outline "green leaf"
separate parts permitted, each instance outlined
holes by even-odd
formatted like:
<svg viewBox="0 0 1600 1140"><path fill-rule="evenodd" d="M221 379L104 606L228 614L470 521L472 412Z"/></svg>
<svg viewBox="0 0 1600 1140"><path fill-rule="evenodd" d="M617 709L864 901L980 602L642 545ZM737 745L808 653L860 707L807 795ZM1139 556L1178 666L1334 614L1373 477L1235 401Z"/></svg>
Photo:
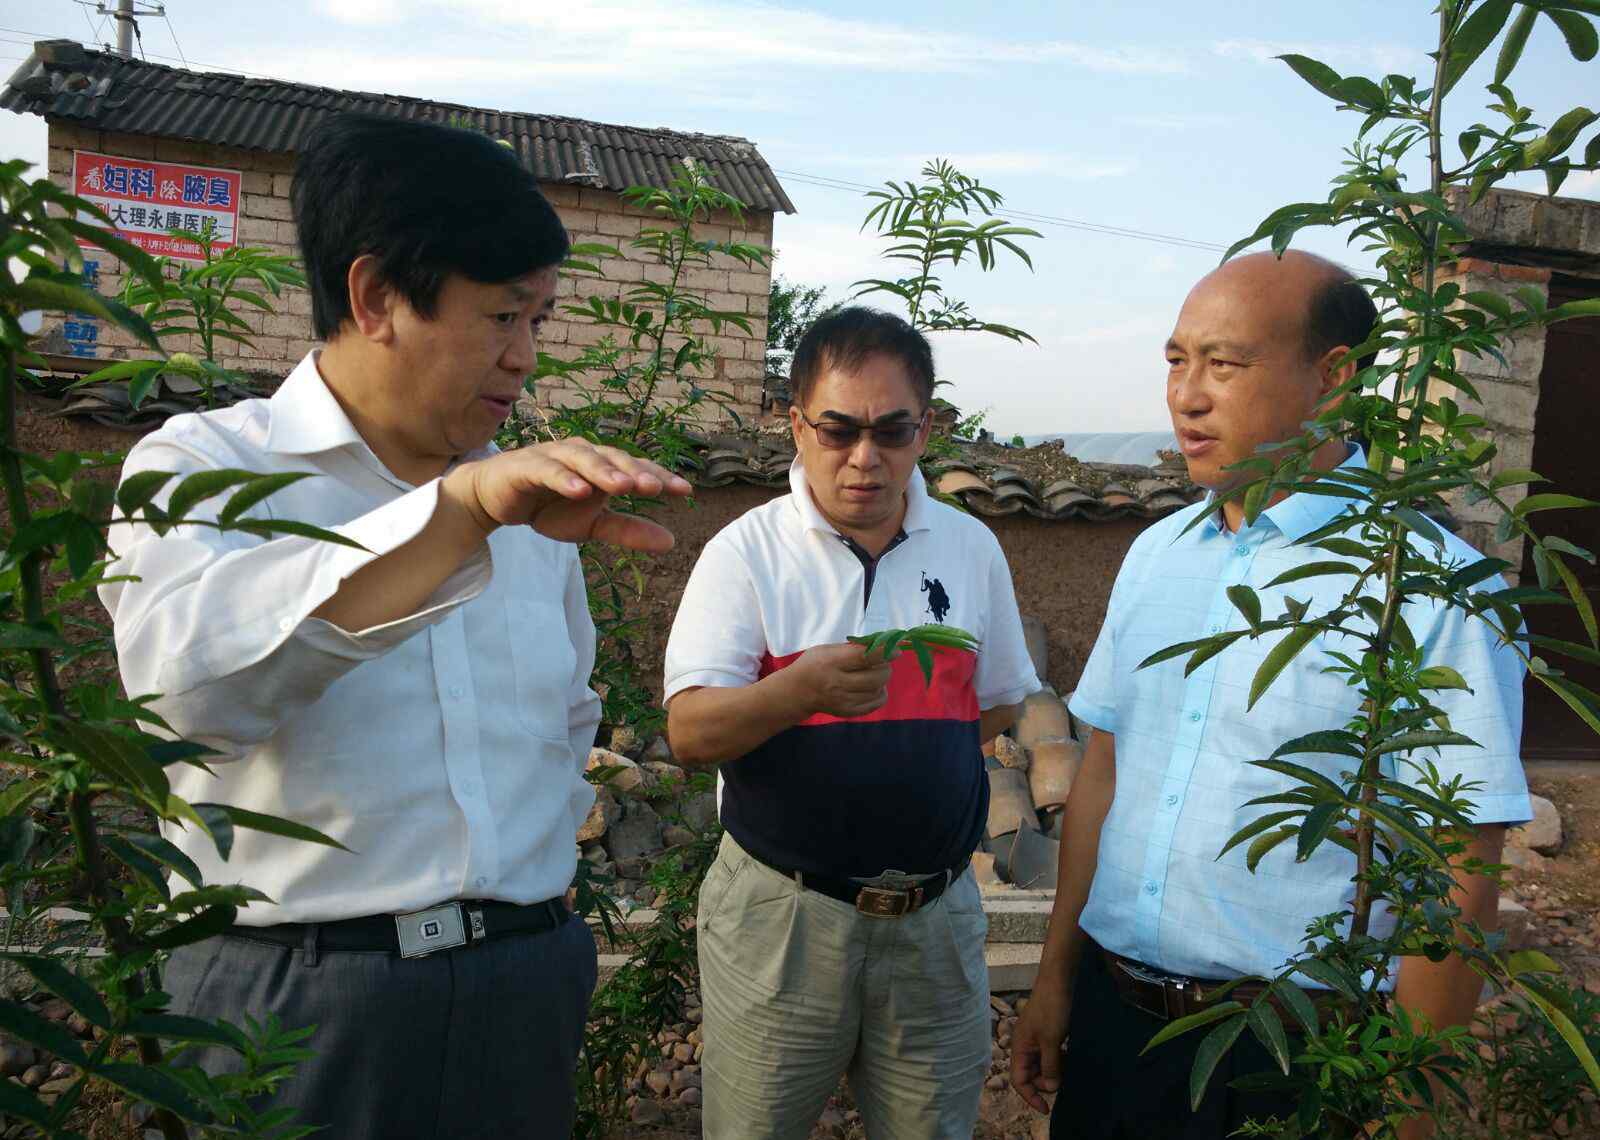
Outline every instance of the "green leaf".
<svg viewBox="0 0 1600 1140"><path fill-rule="evenodd" d="M164 803L170 792L169 782L162 766L151 760L140 742L123 732L78 721L66 721L58 724L56 730L70 750L104 772L120 779L133 788L144 790L157 803Z"/></svg>
<svg viewBox="0 0 1600 1140"><path fill-rule="evenodd" d="M53 629L36 627L7 622L0 622L0 649L42 649L69 650L73 648L72 644Z"/></svg>
<svg viewBox="0 0 1600 1140"><path fill-rule="evenodd" d="M1261 602L1253 589L1247 585L1240 584L1229 587L1226 592L1228 598L1244 617L1251 630L1259 628L1262 616Z"/></svg>
<svg viewBox="0 0 1600 1140"><path fill-rule="evenodd" d="M149 471L135 474L124 480L117 490L117 504L125 515L133 515L150 503L165 485L177 476L171 472Z"/></svg>
<svg viewBox="0 0 1600 1140"><path fill-rule="evenodd" d="M1334 754L1360 759L1364 753L1360 737L1351 732L1343 730L1321 730L1288 740L1273 752L1270 759L1296 754Z"/></svg>
<svg viewBox="0 0 1600 1140"><path fill-rule="evenodd" d="M231 1049L237 1047L234 1038L214 1022L192 1017L160 1013L147 1013L134 1016L127 1025L127 1033L137 1037L146 1037L188 1043L209 1044Z"/></svg>
<svg viewBox="0 0 1600 1140"><path fill-rule="evenodd" d="M1389 514L1394 518L1405 524L1408 528L1437 548L1443 548L1446 544L1442 533L1432 521L1413 508L1405 507L1396 507Z"/></svg>
<svg viewBox="0 0 1600 1140"><path fill-rule="evenodd" d="M1509 301L1501 294L1485 291L1469 291L1462 294L1462 299L1477 307L1492 313L1503 320L1509 320L1514 313Z"/></svg>
<svg viewBox="0 0 1600 1140"><path fill-rule="evenodd" d="M1292 972L1297 972L1354 1002L1360 1000L1361 987L1358 981L1341 969L1321 959L1309 958L1294 964Z"/></svg>
<svg viewBox="0 0 1600 1140"><path fill-rule="evenodd" d="M1269 651L1259 667L1252 681L1246 709L1252 708L1286 666L1317 637L1320 630L1317 625L1302 625L1293 628Z"/></svg>
<svg viewBox="0 0 1600 1140"><path fill-rule="evenodd" d="M1564 509L1587 508L1600 506L1600 502L1560 493L1542 493L1527 496L1513 508L1513 515L1519 518L1538 511L1554 509Z"/></svg>
<svg viewBox="0 0 1600 1140"><path fill-rule="evenodd" d="M1301 988L1286 976L1275 980L1269 988L1267 997L1276 996L1285 1004L1296 1017L1308 1035L1315 1034L1318 1024L1318 1016L1314 1005Z"/></svg>
<svg viewBox="0 0 1600 1140"><path fill-rule="evenodd" d="M1249 762L1253 766L1286 775L1301 781L1317 792L1319 800L1341 803L1345 803L1345 794L1343 789L1331 779L1322 773L1309 767L1292 761L1280 759L1269 759Z"/></svg>
<svg viewBox="0 0 1600 1140"><path fill-rule="evenodd" d="M1244 826L1230 838L1216 857L1218 861L1240 844L1285 821L1305 814L1303 810L1292 809L1263 814Z"/></svg>
<svg viewBox="0 0 1600 1140"><path fill-rule="evenodd" d="M1549 323L1575 318L1600 316L1600 298L1592 298L1563 303L1548 311L1545 318ZM1600 161L1600 155L1597 155L1595 161ZM1595 139L1600 139L1598 134Z"/></svg>
<svg viewBox="0 0 1600 1140"><path fill-rule="evenodd" d="M1451 39L1440 85L1441 95L1447 95L1499 34L1513 8L1512 0L1484 0L1460 26Z"/></svg>
<svg viewBox="0 0 1600 1140"><path fill-rule="evenodd" d="M359 550L367 550L359 542L333 531L293 520L263 519L235 522L234 529L269 539L281 535L291 535Z"/></svg>
<svg viewBox="0 0 1600 1140"><path fill-rule="evenodd" d="M226 527L231 525L253 506L280 490L311 476L312 472L287 472L260 476L232 495L216 519L221 526Z"/></svg>
<svg viewBox="0 0 1600 1140"><path fill-rule="evenodd" d="M231 487L250 483L262 477L253 472L237 469L226 468L202 471L184 478L173 492L167 506L168 515L175 522L181 521L194 506L223 492Z"/></svg>
<svg viewBox="0 0 1600 1140"><path fill-rule="evenodd" d="M1350 563L1339 561L1317 561L1300 565L1284 572L1270 581L1265 588L1271 588L1311 578L1338 574L1347 575L1357 575L1363 572L1361 568Z"/></svg>
<svg viewBox="0 0 1600 1140"><path fill-rule="evenodd" d="M1494 83L1503 83L1510 75L1519 61L1533 26L1538 16L1538 8L1528 7L1522 10L1514 21L1502 45L1495 72Z"/></svg>
<svg viewBox="0 0 1600 1140"><path fill-rule="evenodd" d="M1305 862L1321 844L1329 832L1338 821L1344 805L1340 803L1322 803L1311 809L1302 823L1297 836L1297 847L1296 858L1298 862Z"/></svg>
<svg viewBox="0 0 1600 1140"><path fill-rule="evenodd" d="M1401 733L1380 742L1377 747L1379 755L1422 748L1435 748L1447 746L1477 747L1477 742L1461 733L1439 730L1414 730Z"/></svg>
<svg viewBox="0 0 1600 1140"><path fill-rule="evenodd" d="M922 640L912 640L910 644L925 679L925 684L931 686L934 669L934 664L931 652Z"/></svg>
<svg viewBox="0 0 1600 1140"><path fill-rule="evenodd" d="M1600 697L1567 678L1552 676L1547 673L1535 671L1534 676L1559 696L1595 733L1600 733Z"/></svg>
<svg viewBox="0 0 1600 1140"><path fill-rule="evenodd" d="M1455 689L1469 692L1473 691L1459 672L1450 666L1437 665L1425 668L1418 673L1416 678L1421 687L1427 689Z"/></svg>
<svg viewBox="0 0 1600 1140"><path fill-rule="evenodd" d="M123 327L148 347L157 351L162 351L158 338L145 319L122 305L82 287L36 277L31 277L12 287L15 299L23 310L36 309L49 311L84 312Z"/></svg>
<svg viewBox="0 0 1600 1140"><path fill-rule="evenodd" d="M1600 48L1600 40L1593 25L1586 16L1581 13L1552 8L1545 10L1550 19L1558 26L1566 40L1571 55L1577 60L1586 61L1593 59Z"/></svg>
<svg viewBox="0 0 1600 1140"><path fill-rule="evenodd" d="M1597 627L1595 610L1582 583L1564 560L1555 555L1550 555L1548 560L1562 578L1592 644L1600 648L1600 631Z"/></svg>
<svg viewBox="0 0 1600 1140"><path fill-rule="evenodd" d="M142 832L130 832L123 836L126 842L142 851L155 860L169 867L196 888L204 886L203 876L197 864L185 853L160 835Z"/></svg>
<svg viewBox="0 0 1600 1140"><path fill-rule="evenodd" d="M1291 53L1276 57L1289 65L1292 70L1320 93L1337 100L1344 101L1338 90L1342 78L1339 73L1324 63L1305 56Z"/></svg>
<svg viewBox="0 0 1600 1140"><path fill-rule="evenodd" d="M194 1099L184 1085L163 1070L135 1063L118 1062L99 1064L94 1071L97 1076L133 1095L141 1101L169 1111L186 1121L205 1124L212 1122L213 1116Z"/></svg>
<svg viewBox="0 0 1600 1140"><path fill-rule="evenodd" d="M222 933L233 925L237 917L237 908L230 904L214 906L168 928L147 936L147 944L158 949L172 949L202 941Z"/></svg>
<svg viewBox="0 0 1600 1140"><path fill-rule="evenodd" d="M1286 1076L1289 1072L1290 1056L1287 1038L1279 1014L1264 994L1253 1003L1246 1018L1252 1033L1274 1059Z"/></svg>
<svg viewBox="0 0 1600 1140"><path fill-rule="evenodd" d="M1297 832L1297 827L1285 826L1258 836L1251 844L1246 853L1246 864L1249 871L1254 874L1261 860L1272 850Z"/></svg>
<svg viewBox="0 0 1600 1140"><path fill-rule="evenodd" d="M80 1066L84 1064L85 1057L77 1039L63 1024L46 1019L19 1003L0 999L0 1028L12 1036L54 1054L58 1059Z"/></svg>
<svg viewBox="0 0 1600 1140"><path fill-rule="evenodd" d="M234 827L257 831L278 836L322 845L348 851L343 844L315 829L297 822L228 805L208 803L195 803L195 810L204 814L211 812L222 813Z"/></svg>
<svg viewBox="0 0 1600 1140"><path fill-rule="evenodd" d="M110 1029L113 1020L111 1012L93 986L62 964L59 959L43 955L7 953L0 956L21 966L45 988L63 1000L91 1023L103 1029Z"/></svg>
<svg viewBox="0 0 1600 1140"><path fill-rule="evenodd" d="M1196 1013L1170 1021L1156 1033L1140 1052L1141 1056L1182 1034L1225 1018L1242 1013L1246 1009L1240 1002L1231 1000L1214 1004Z"/></svg>
<svg viewBox="0 0 1600 1140"><path fill-rule="evenodd" d="M51 1115L51 1109L45 1105L28 1089L20 1084L6 1080L0 1082L0 1116L23 1120L38 1125L50 1135L46 1127Z"/></svg>
<svg viewBox="0 0 1600 1140"><path fill-rule="evenodd" d="M1584 1035L1561 1008L1558 1002L1549 991L1528 979L1519 979L1520 988L1540 1010L1572 1051L1595 1089L1600 1091L1600 1066L1590 1050Z"/></svg>
<svg viewBox="0 0 1600 1140"><path fill-rule="evenodd" d="M1198 1110L1212 1075L1221 1059L1234 1044L1245 1028L1246 1018L1237 1017L1219 1025L1203 1039L1197 1050L1190 1078L1190 1098L1192 1110Z"/></svg>
<svg viewBox="0 0 1600 1140"><path fill-rule="evenodd" d="M1528 949L1513 952L1506 956L1506 968L1514 978L1529 973L1543 973L1558 974L1562 972L1559 964L1548 955L1540 951Z"/></svg>

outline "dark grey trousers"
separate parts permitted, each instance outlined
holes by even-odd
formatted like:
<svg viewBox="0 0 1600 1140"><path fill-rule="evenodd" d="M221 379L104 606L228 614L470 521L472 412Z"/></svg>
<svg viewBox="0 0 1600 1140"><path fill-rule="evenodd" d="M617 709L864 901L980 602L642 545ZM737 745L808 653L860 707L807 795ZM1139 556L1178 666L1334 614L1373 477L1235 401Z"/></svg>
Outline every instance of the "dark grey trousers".
<svg viewBox="0 0 1600 1140"><path fill-rule="evenodd" d="M223 936L174 951L164 977L174 1013L233 1021L276 1014L283 1027L317 1026L307 1044L317 1056L300 1067L272 1103L296 1108L298 1122L322 1126L328 1140L543 1140L570 1136L573 1120L573 1076L597 971L595 943L584 922L574 919L547 933L509 936L408 961L391 952L310 952L238 935ZM238 1067L237 1054L208 1048L196 1058L209 1072Z"/></svg>

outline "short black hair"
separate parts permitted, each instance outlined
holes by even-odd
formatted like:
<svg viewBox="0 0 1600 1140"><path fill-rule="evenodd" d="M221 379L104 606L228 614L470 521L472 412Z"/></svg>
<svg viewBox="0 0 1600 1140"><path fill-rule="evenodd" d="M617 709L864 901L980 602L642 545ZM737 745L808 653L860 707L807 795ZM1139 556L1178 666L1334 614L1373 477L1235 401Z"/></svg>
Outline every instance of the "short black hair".
<svg viewBox="0 0 1600 1140"><path fill-rule="evenodd" d="M423 317L433 317L440 289L451 273L484 283L506 282L564 261L571 247L566 229L532 177L509 148L480 133L433 123L351 113L326 119L300 151L290 196L312 301L315 337L329 340L351 316L347 280L350 265L362 255L376 256L381 276Z"/></svg>
<svg viewBox="0 0 1600 1140"><path fill-rule="evenodd" d="M905 366L924 408L931 405L935 383L935 370L931 346L926 337L903 318L884 311L858 305L839 308L814 321L798 342L790 365L790 397L793 404L803 406L811 389L825 370L833 367L855 372L872 354L885 353L899 360Z"/></svg>
<svg viewBox="0 0 1600 1140"><path fill-rule="evenodd" d="M1339 269L1315 287L1309 304L1304 332L1304 352L1309 360L1316 361L1333 349L1342 346L1353 349L1367 342L1378 320L1378 310L1364 287L1347 271ZM1358 371L1368 368L1375 362L1378 353L1374 352L1357 359Z"/></svg>

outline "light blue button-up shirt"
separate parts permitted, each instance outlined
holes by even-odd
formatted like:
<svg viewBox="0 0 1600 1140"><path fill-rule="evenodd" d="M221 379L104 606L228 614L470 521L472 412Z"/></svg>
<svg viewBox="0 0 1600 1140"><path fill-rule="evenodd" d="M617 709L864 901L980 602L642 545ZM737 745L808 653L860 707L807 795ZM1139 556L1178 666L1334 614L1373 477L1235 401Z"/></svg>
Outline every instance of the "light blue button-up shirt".
<svg viewBox="0 0 1600 1140"><path fill-rule="evenodd" d="M1354 856L1327 842L1306 863L1296 863L1294 843L1280 844L1250 873L1243 844L1218 861L1217 854L1234 832L1271 807L1242 807L1245 801L1291 788L1291 778L1248 764L1268 757L1283 741L1314 731L1341 727L1358 712L1359 694L1342 676L1324 674L1331 642L1322 637L1301 652L1248 713L1245 704L1256 669L1282 634L1241 639L1185 677L1182 656L1139 671L1138 664L1158 649L1246 625L1225 591L1241 583L1255 589L1269 618L1281 614L1285 597L1310 600L1312 616L1331 610L1349 587L1349 576L1318 577L1269 589L1265 584L1295 565L1331 557L1296 541L1332 520L1347 502L1328 496L1297 494L1263 512L1254 525L1231 533L1208 504L1198 504L1149 527L1133 544L1115 581L1104 624L1069 707L1077 718L1116 736L1116 789L1100 838L1097 869L1080 926L1105 949L1173 973L1212 979L1277 972L1302 946L1307 923L1345 907L1353 896ZM1446 779L1459 771L1482 786L1469 795L1477 823L1523 822L1532 816L1520 756L1523 665L1484 623L1427 600L1410 604L1403 614L1430 662L1454 666L1474 691L1433 694L1455 728L1484 747L1447 747L1430 756ZM1337 779L1352 761L1332 755L1293 757ZM1464 565L1481 557L1470 546L1447 534L1447 557ZM1414 783L1415 770L1390 758L1389 776ZM1196 513L1209 510L1211 519L1182 534ZM1357 448L1345 462L1365 465L1365 455ZM1385 930L1385 915L1374 913L1374 934Z"/></svg>

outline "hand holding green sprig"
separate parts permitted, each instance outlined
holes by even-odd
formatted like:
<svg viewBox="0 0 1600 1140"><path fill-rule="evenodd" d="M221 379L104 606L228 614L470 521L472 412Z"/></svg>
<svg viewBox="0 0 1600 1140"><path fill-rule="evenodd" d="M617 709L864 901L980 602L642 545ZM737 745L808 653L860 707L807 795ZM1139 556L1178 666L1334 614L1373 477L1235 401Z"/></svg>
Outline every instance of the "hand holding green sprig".
<svg viewBox="0 0 1600 1140"><path fill-rule="evenodd" d="M915 654L927 685L931 686L933 674L933 648L942 648L975 653L980 643L971 633L957 627L939 624L923 624L908 630L891 629L872 634L848 637L850 643L866 646L866 655L889 661L901 651L909 650Z"/></svg>

